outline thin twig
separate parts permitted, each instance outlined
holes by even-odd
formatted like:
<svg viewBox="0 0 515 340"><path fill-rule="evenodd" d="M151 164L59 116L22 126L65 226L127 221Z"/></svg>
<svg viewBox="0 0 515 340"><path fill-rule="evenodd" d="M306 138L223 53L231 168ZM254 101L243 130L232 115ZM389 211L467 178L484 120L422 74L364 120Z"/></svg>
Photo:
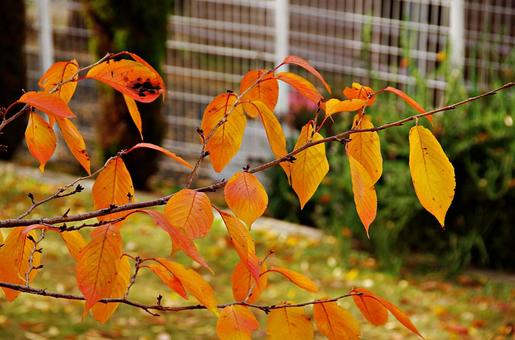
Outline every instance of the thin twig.
<svg viewBox="0 0 515 340"><path fill-rule="evenodd" d="M141 263L142 263L141 259L138 255L134 258L135 262L135 270L132 276L131 276L129 284L126 291L124 295L124 299L128 299L129 294L130 290L134 284L136 280L136 278L139 272Z"/></svg>
<svg viewBox="0 0 515 340"><path fill-rule="evenodd" d="M33 270L41 269L41 265L37 266L39 267L34 267L34 257L36 253L41 253L43 249L39 248L39 245L44 238L45 236L45 229L41 230L40 235L37 240L33 239L29 234L28 238L33 241L34 244L28 259L28 266L27 270L25 274L25 283L26 287L29 287L30 283L30 274L31 274Z"/></svg>

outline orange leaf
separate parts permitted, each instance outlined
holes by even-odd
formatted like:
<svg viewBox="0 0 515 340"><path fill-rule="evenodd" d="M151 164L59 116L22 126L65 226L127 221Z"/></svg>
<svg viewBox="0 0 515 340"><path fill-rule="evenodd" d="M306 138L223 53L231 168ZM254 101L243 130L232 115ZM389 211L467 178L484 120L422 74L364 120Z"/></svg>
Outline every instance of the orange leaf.
<svg viewBox="0 0 515 340"><path fill-rule="evenodd" d="M323 106L327 117L339 112L351 112L360 109L365 105L365 101L361 99L353 99L340 101L340 100L333 98L325 102Z"/></svg>
<svg viewBox="0 0 515 340"><path fill-rule="evenodd" d="M142 127L142 122L140 113L135 100L127 95L123 94L124 99L130 115L140 134L141 139L143 140Z"/></svg>
<svg viewBox="0 0 515 340"><path fill-rule="evenodd" d="M107 165L99 174L93 186L92 190L94 205L96 209L100 209L107 208L113 205L123 205L132 202L134 197L134 189L131 177L123 161L120 157L115 157L109 161ZM128 212L121 212L98 217L99 220L106 220L119 218L125 216Z"/></svg>
<svg viewBox="0 0 515 340"><path fill-rule="evenodd" d="M66 118L75 117L75 116L66 103L59 97L53 94L42 92L29 91L24 94L20 97L18 101L29 105L34 107L55 118Z"/></svg>
<svg viewBox="0 0 515 340"><path fill-rule="evenodd" d="M25 227L17 227L12 230L4 241L3 245L0 249L0 281L16 284L25 284L26 273L29 271L29 258L34 248L34 243L30 239L36 240L37 236L35 231L24 232ZM9 302L13 301L21 292L6 288L2 288L6 297ZM36 267L40 265L41 254L34 251L32 267ZM32 270L29 276L29 282L32 282L38 270Z"/></svg>
<svg viewBox="0 0 515 340"><path fill-rule="evenodd" d="M255 253L255 245L248 229L235 217L218 209L217 210L221 216L231 238L233 244L241 260L246 266L256 281L259 281L260 273L260 265Z"/></svg>
<svg viewBox="0 0 515 340"><path fill-rule="evenodd" d="M174 153L160 146L154 144L148 143L138 143L125 152L129 153L134 150L142 148L147 148L152 149L158 151L162 153L166 156L186 167L190 169L194 167L182 158Z"/></svg>
<svg viewBox="0 0 515 340"><path fill-rule="evenodd" d="M50 92L60 83L67 80L67 82L63 84L53 93L67 103L71 100L77 86L77 77L76 77L79 67L78 62L74 59L69 61L62 61L54 63L43 75L38 82L39 87L43 88L45 92ZM73 81L69 81L74 77Z"/></svg>
<svg viewBox="0 0 515 340"><path fill-rule="evenodd" d="M96 79L112 87L118 91L138 101L148 103L154 101L162 93L166 91L163 79L148 63L142 61L142 59L130 53L122 52L116 55L124 54L129 55L137 61L122 59L109 59L90 69L86 75L86 78Z"/></svg>
<svg viewBox="0 0 515 340"><path fill-rule="evenodd" d="M178 294L185 299L188 299L188 296L186 290L179 279L178 279L164 267L160 264L151 264L147 267L152 270L167 286Z"/></svg>
<svg viewBox="0 0 515 340"><path fill-rule="evenodd" d="M29 120L25 133L26 142L30 152L40 163L39 169L43 173L46 164L53 154L56 147L56 137L54 131L46 121L37 113L30 113Z"/></svg>
<svg viewBox="0 0 515 340"><path fill-rule="evenodd" d="M278 83L273 74L263 75L267 70L262 69L258 70L252 70L246 73L240 83L240 93L242 93L252 86L255 86L241 97L242 102L261 101L273 112L277 103L278 97ZM243 104L244 110L249 116L256 117L258 113L254 106L247 104ZM257 84L256 83L260 77L263 77Z"/></svg>
<svg viewBox="0 0 515 340"><path fill-rule="evenodd" d="M287 308L282 308L274 309L269 313L267 321L267 339L272 340L308 340L313 339L314 333L313 325L308 317L304 313L304 308L300 307L289 307Z"/></svg>
<svg viewBox="0 0 515 340"><path fill-rule="evenodd" d="M76 268L76 277L79 289L83 294L86 300L85 313L100 299L110 297L116 278L122 252L122 240L116 226L110 224L97 228L92 234L92 240L80 252Z"/></svg>
<svg viewBox="0 0 515 340"><path fill-rule="evenodd" d="M397 320L404 326L408 329L422 338L423 337L405 313L401 311L398 307L381 297L376 296L370 291L364 288L356 288L351 291L351 293L360 294L358 295L352 295L355 303L361 311L367 320L374 324L369 318L369 317L377 321L381 321L384 316L372 315L367 316L363 311L361 304L363 304L365 308L371 308L367 311L370 315L371 312L377 312L377 303L381 304L385 308L392 313ZM374 304L370 301L375 301L375 304Z"/></svg>
<svg viewBox="0 0 515 340"><path fill-rule="evenodd" d="M189 294L193 295L199 302L216 315L218 315L217 302L213 289L198 273L191 269L186 269L180 264L161 258L160 258L155 260L164 267L179 280Z"/></svg>
<svg viewBox="0 0 515 340"><path fill-rule="evenodd" d="M231 177L225 186L224 191L225 199L228 205L235 214L239 218L245 222L249 228L255 220L265 212L268 202L268 197L264 188L255 175L247 172L240 172Z"/></svg>
<svg viewBox="0 0 515 340"><path fill-rule="evenodd" d="M57 121L59 127L62 135L68 147L74 156L79 162L83 168L87 171L88 174L91 174L90 169L90 158L87 152L85 143L83 138L79 131L74 124L70 120L65 118L63 119L59 118Z"/></svg>
<svg viewBox="0 0 515 340"><path fill-rule="evenodd" d="M367 102L366 106L370 106L375 103L376 97L372 88L365 86L360 85L362 84L357 83L353 82L355 83L352 83L352 87L347 87L343 90L343 94L348 98L351 99L359 99L367 101Z"/></svg>
<svg viewBox="0 0 515 340"><path fill-rule="evenodd" d="M237 97L232 93L225 93L217 96L211 101L204 111L201 126L204 134L204 138L208 139L206 149L209 153L212 166L218 172L222 171L223 169L240 149L246 124L246 119L241 105L236 106Z"/></svg>
<svg viewBox="0 0 515 340"><path fill-rule="evenodd" d="M187 236L192 239L204 237L209 231L212 225L214 218L210 201L207 195L204 193L189 189L182 189L174 194L168 201L165 207L164 211L166 219L172 226L184 231Z"/></svg>
<svg viewBox="0 0 515 340"><path fill-rule="evenodd" d="M442 227L444 227L445 217L455 195L455 175L453 167L438 141L431 132L431 131L421 126L416 126L410 129L409 138L410 151L409 156L409 166L412 179L416 194L422 206L437 218Z"/></svg>
<svg viewBox="0 0 515 340"><path fill-rule="evenodd" d="M263 124L272 152L276 159L282 158L288 153L286 147L286 139L282 128L276 116L270 111L266 105L259 101L255 101L251 104L258 110L259 116ZM287 176L289 182L290 180L290 172L291 164L287 162L281 162L280 165L283 169Z"/></svg>
<svg viewBox="0 0 515 340"><path fill-rule="evenodd" d="M60 232L60 236L62 237L69 252L75 260L78 260L80 252L87 244L87 243L82 236L78 231L68 231L64 232Z"/></svg>
<svg viewBox="0 0 515 340"><path fill-rule="evenodd" d="M130 265L127 257L121 257L117 266L117 272L115 276L114 281L111 292L106 298L123 298L125 294L130 281L131 274ZM92 312L94 319L102 323L107 322L114 312L115 312L119 305L119 303L105 303L97 302L92 308Z"/></svg>
<svg viewBox="0 0 515 340"><path fill-rule="evenodd" d="M312 74L320 80L329 93L332 93L330 86L328 84L320 73L312 66L305 60L299 57L295 56L288 56L283 60L282 64L293 64L301 67Z"/></svg>
<svg viewBox="0 0 515 340"><path fill-rule="evenodd" d="M323 303L316 303L314 306L314 317L318 328L321 333L328 337L329 340L348 340L359 339L361 335L359 324L355 318L347 311L339 306L338 306L336 302L325 302Z"/></svg>
<svg viewBox="0 0 515 340"><path fill-rule="evenodd" d="M169 223L164 215L157 211L151 210L136 210L135 212L145 213L146 214L153 218L155 224L167 232L172 240L174 246L184 251L188 256L207 269L213 272L206 262L199 253L198 250L192 240L188 237L184 231L174 226Z"/></svg>
<svg viewBox="0 0 515 340"><path fill-rule="evenodd" d="M426 111L425 109L412 98L402 91L398 89L389 86L385 88L384 87L384 91L392 93L396 95L402 99L409 105L420 113L425 113ZM432 120L432 115L427 115L429 116L424 116L431 122Z"/></svg>
<svg viewBox="0 0 515 340"><path fill-rule="evenodd" d="M376 299L370 298L371 292L365 289L361 288L356 288L351 291L353 300L356 305L359 309L364 317L372 324L376 326L383 325L388 321L388 313L386 308Z"/></svg>
<svg viewBox="0 0 515 340"><path fill-rule="evenodd" d="M374 183L367 171L355 158L348 154L348 157L351 175L352 186L356 208L359 217L364 226L368 236L370 224L374 221L377 211L377 198Z"/></svg>
<svg viewBox="0 0 515 340"><path fill-rule="evenodd" d="M304 78L300 76L290 72L281 72L276 75L276 78L280 80L285 82L294 88L301 94L309 100L313 102L314 104L318 104L322 102L323 97L314 86L314 85Z"/></svg>
<svg viewBox="0 0 515 340"><path fill-rule="evenodd" d="M233 296L236 301L245 301L249 303L253 303L258 300L267 285L268 281L267 275L265 273L267 269L265 263L261 263L260 273L260 277L256 285L256 280L252 276L244 262L240 261L235 267L231 277Z"/></svg>
<svg viewBox="0 0 515 340"><path fill-rule="evenodd" d="M308 291L313 292L317 292L319 288L312 280L305 276L299 273L289 269L277 267L273 267L268 270L270 272L276 272L281 274L287 278L290 281L299 287Z"/></svg>
<svg viewBox="0 0 515 340"><path fill-rule="evenodd" d="M301 209L302 209L315 192L321 182L329 170L329 166L325 152L325 145L322 143L306 149L294 155L296 159L291 166L291 172L292 186L300 201ZM294 149L298 149L311 141L317 141L324 138L318 133L314 132L312 124L308 122L302 129Z"/></svg>
<svg viewBox="0 0 515 340"><path fill-rule="evenodd" d="M216 328L216 332L220 340L242 340L251 339L251 334L259 328L259 324L253 313L245 306L235 305L231 306L228 306L223 309L218 320Z"/></svg>

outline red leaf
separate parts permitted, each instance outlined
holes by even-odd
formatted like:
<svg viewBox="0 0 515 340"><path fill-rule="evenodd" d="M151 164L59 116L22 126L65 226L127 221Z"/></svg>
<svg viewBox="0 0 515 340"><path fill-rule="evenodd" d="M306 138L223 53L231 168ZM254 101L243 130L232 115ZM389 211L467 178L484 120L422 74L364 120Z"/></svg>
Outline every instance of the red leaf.
<svg viewBox="0 0 515 340"><path fill-rule="evenodd" d="M174 153L160 146L154 144L148 143L138 143L125 152L127 153L131 152L134 150L142 148L147 148L152 149L158 151L162 153L166 156L174 160L184 166L190 169L194 167L182 158Z"/></svg>
<svg viewBox="0 0 515 340"><path fill-rule="evenodd" d="M328 84L320 73L312 66L305 60L299 57L290 55L292 56L288 56L284 59L282 63L285 64L293 64L301 67L312 74L319 79L330 94L332 93L330 86Z"/></svg>
<svg viewBox="0 0 515 340"><path fill-rule="evenodd" d="M291 86L299 92L303 96L317 105L323 101L323 97L313 85L309 81L302 77L293 73L289 72L281 72L276 75L277 79L285 82Z"/></svg>
<svg viewBox="0 0 515 340"><path fill-rule="evenodd" d="M416 110L421 113L425 113L426 111L425 109L412 98L402 91L398 89L389 86L384 89L384 91L392 93L398 96L402 99L409 105ZM432 115L427 115L429 116L424 116L431 122L432 120Z"/></svg>
<svg viewBox="0 0 515 340"><path fill-rule="evenodd" d="M54 131L46 121L37 113L30 113L29 120L25 133L26 142L30 152L40 163L39 169L43 173L46 164L53 154L56 147L56 137Z"/></svg>

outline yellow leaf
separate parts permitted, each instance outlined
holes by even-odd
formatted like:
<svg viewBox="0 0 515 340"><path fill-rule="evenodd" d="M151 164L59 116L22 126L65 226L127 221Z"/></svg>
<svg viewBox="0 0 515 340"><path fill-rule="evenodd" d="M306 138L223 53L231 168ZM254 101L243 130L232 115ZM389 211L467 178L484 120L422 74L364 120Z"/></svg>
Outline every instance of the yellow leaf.
<svg viewBox="0 0 515 340"><path fill-rule="evenodd" d="M24 232L25 227L15 227L9 234L0 250L0 281L21 285L25 284L26 274L29 269L29 258L34 248L34 242L30 238L36 241L37 235L33 230L28 233ZM18 291L6 288L2 288L8 301L13 301L21 293ZM34 251L32 267L38 267L40 264L41 253ZM32 270L29 276L29 282L32 282L38 270Z"/></svg>
<svg viewBox="0 0 515 340"><path fill-rule="evenodd" d="M304 78L296 74L289 72L281 72L276 75L276 78L288 84L298 91L302 95L306 98L316 104L322 103L323 97L315 87L314 85Z"/></svg>
<svg viewBox="0 0 515 340"><path fill-rule="evenodd" d="M292 186L300 200L301 210L315 192L321 182L329 170L329 165L326 156L324 143L322 143L308 148L294 155L296 159L291 166L291 174ZM298 149L311 141L317 141L324 138L318 133L314 133L312 124L308 122L302 129L294 149Z"/></svg>
<svg viewBox="0 0 515 340"><path fill-rule="evenodd" d="M188 237L192 239L205 237L211 228L214 218L210 201L207 195L204 193L189 189L182 189L174 194L168 201L165 207L164 212L166 219L171 225L184 231Z"/></svg>
<svg viewBox="0 0 515 340"><path fill-rule="evenodd" d="M120 157L115 157L114 159L110 160L105 168L99 174L93 186L92 190L94 205L96 209L101 209L110 207L112 205L123 205L132 202L134 197L134 189L131 177L123 161ZM98 218L101 220L115 219L126 215L128 212L120 212L118 213L110 214Z"/></svg>
<svg viewBox="0 0 515 340"><path fill-rule="evenodd" d="M455 184L454 169L440 145L432 133L427 129L421 126L416 126L410 129L409 140L410 148L409 163L412 180L418 198L423 207L436 217L442 227L444 227L445 215L454 197L455 191Z"/></svg>
<svg viewBox="0 0 515 340"><path fill-rule="evenodd" d="M365 105L365 101L360 99L353 99L340 101L340 100L333 98L325 102L323 106L327 117L339 112L351 112L360 109Z"/></svg>
<svg viewBox="0 0 515 340"><path fill-rule="evenodd" d="M86 300L85 313L100 299L110 297L116 278L122 252L122 242L119 231L115 225L111 224L97 228L92 234L92 240L81 251L78 258L76 268L76 277L79 289L83 294Z"/></svg>
<svg viewBox="0 0 515 340"><path fill-rule="evenodd" d="M125 294L130 281L131 274L130 265L127 257L123 256L119 260L117 267L117 272L112 285L112 289L110 294L105 298L123 298ZM119 306L119 303L112 303L104 304L106 303L97 302L92 308L92 312L94 319L104 324L109 319Z"/></svg>
<svg viewBox="0 0 515 340"><path fill-rule="evenodd" d="M288 153L286 147L286 139L282 128L276 116L270 111L266 105L259 101L255 101L251 103L258 110L259 116L263 124L272 152L276 159L282 158ZM281 162L280 165L286 173L289 183L290 181L290 170L291 164L288 162Z"/></svg>
<svg viewBox="0 0 515 340"><path fill-rule="evenodd" d="M68 61L60 61L53 64L43 75L38 82L39 87L43 88L45 92L49 92L55 88L57 84L62 83L60 82L71 80L73 76L76 76L79 66L76 60L75 59ZM70 101L74 93L77 86L77 77L75 77L73 81L70 81L63 84L53 94L61 98L66 104Z"/></svg>
<svg viewBox="0 0 515 340"><path fill-rule="evenodd" d="M80 252L87 244L85 240L79 232L80 231L68 231L64 232L61 232L60 235L62 237L69 252L75 260L78 260Z"/></svg>
<svg viewBox="0 0 515 340"><path fill-rule="evenodd" d="M160 264L148 264L148 268L152 270L166 285L185 299L189 299L186 291L180 280L177 279L170 271Z"/></svg>
<svg viewBox="0 0 515 340"><path fill-rule="evenodd" d="M359 339L361 335L359 324L353 316L349 312L337 305L337 302L326 302L322 303L316 303L314 306L314 317L318 328L321 333L328 337L329 340L348 340Z"/></svg>
<svg viewBox="0 0 515 340"><path fill-rule="evenodd" d="M161 258L155 260L159 263L175 276L181 283L189 294L193 295L199 302L216 315L218 315L217 302L213 289L198 273L191 269L187 269L180 264Z"/></svg>
<svg viewBox="0 0 515 340"><path fill-rule="evenodd" d="M265 262L261 264L259 281L256 282L255 278L253 278L245 263L240 260L235 267L231 277L233 296L236 301L244 301L246 298L248 303L253 303L258 300L261 294L266 287L268 282L268 276L263 273L267 270Z"/></svg>
<svg viewBox="0 0 515 340"><path fill-rule="evenodd" d="M377 198L374 183L370 177L366 169L357 161L352 156L348 155L354 200L359 218L363 224L368 236L368 233L370 225L374 220L377 212Z"/></svg>
<svg viewBox="0 0 515 340"><path fill-rule="evenodd" d="M140 134L141 139L143 140L142 127L142 122L140 113L135 100L127 95L123 93L123 97L127 106L130 115L132 119Z"/></svg>
<svg viewBox="0 0 515 340"><path fill-rule="evenodd" d="M289 307L287 308L282 308L274 309L269 313L267 321L267 339L272 340L308 340L313 339L314 333L313 325L308 317L304 313L304 308L300 307Z"/></svg>
<svg viewBox="0 0 515 340"><path fill-rule="evenodd" d="M318 287L312 280L305 276L299 273L289 269L276 267L272 267L274 268L269 269L269 272L276 272L281 274L287 278L290 281L299 287L308 291L313 292L318 292Z"/></svg>
<svg viewBox="0 0 515 340"><path fill-rule="evenodd" d="M238 305L231 306L228 306L223 309L218 320L216 328L216 332L220 340L250 340L253 332L259 328L259 323L251 311L246 307Z"/></svg>
<svg viewBox="0 0 515 340"><path fill-rule="evenodd" d="M174 153L160 146L150 143L138 143L125 152L129 153L134 150L144 148L150 149L161 152L162 153L166 156L173 160L190 169L193 169L193 166L187 162L182 158Z"/></svg>
<svg viewBox="0 0 515 340"><path fill-rule="evenodd" d="M378 181L382 174L382 164L383 162L381 153L379 136L377 132L362 132L358 133L354 133L350 135L350 141L346 144L346 152L362 165L366 170L374 184ZM358 130L374 128L369 116L361 116L357 115L354 117L353 128Z"/></svg>
<svg viewBox="0 0 515 340"><path fill-rule="evenodd" d="M46 121L38 114L34 113L30 113L29 120L25 133L26 142L30 152L40 163L39 170L43 172L46 164L53 154L56 147L56 137L54 131Z"/></svg>
<svg viewBox="0 0 515 340"><path fill-rule="evenodd" d="M242 96L241 100L242 102L261 101L273 112L277 103L278 95L278 83L273 74L263 75L268 70L261 69L259 70L251 70L245 74L240 84L240 93L242 93L253 85L255 86ZM244 111L251 117L257 117L258 112L254 106L249 104L243 104ZM254 83L261 77L264 77L256 84Z"/></svg>
<svg viewBox="0 0 515 340"><path fill-rule="evenodd" d="M206 148L210 155L210 160L215 171L220 172L230 161L239 150L241 145L246 124L246 119L241 105L236 106L237 97L232 93L223 93L214 98L204 111L201 125L204 135L208 140Z"/></svg>
<svg viewBox="0 0 515 340"><path fill-rule="evenodd" d="M255 175L247 172L239 172L229 179L224 189L225 200L236 216L245 222L249 228L255 220L265 212L268 202L268 197L264 188Z"/></svg>
<svg viewBox="0 0 515 340"><path fill-rule="evenodd" d="M343 93L347 98L352 99L359 99L364 100L367 102L366 106L371 106L375 102L376 98L374 94L374 90L371 88L366 86L362 86L361 84L355 82L352 83L352 87L348 87L344 88Z"/></svg>
<svg viewBox="0 0 515 340"><path fill-rule="evenodd" d="M82 167L86 170L88 174L91 174L90 169L90 158L83 138L79 131L73 123L69 119L63 118L58 118L57 122L64 140L75 158L78 160Z"/></svg>
<svg viewBox="0 0 515 340"><path fill-rule="evenodd" d="M43 112L50 116L54 116L54 118L70 118L75 116L66 103L59 97L53 94L42 92L29 91L23 94L17 101L30 105Z"/></svg>

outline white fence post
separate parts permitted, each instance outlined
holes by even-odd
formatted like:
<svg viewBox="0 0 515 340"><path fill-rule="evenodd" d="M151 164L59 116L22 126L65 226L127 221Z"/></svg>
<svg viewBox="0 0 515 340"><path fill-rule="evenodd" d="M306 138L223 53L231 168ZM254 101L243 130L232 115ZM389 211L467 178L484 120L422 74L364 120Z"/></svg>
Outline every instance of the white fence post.
<svg viewBox="0 0 515 340"><path fill-rule="evenodd" d="M458 69L462 69L464 64L465 52L464 15L465 17L464 4L464 0L451 0L450 3L449 41L450 41L450 59L452 66Z"/></svg>
<svg viewBox="0 0 515 340"><path fill-rule="evenodd" d="M280 64L285 57L289 54L289 0L275 0L275 65ZM276 108L276 112L279 114L285 114L288 110L289 105L288 94L289 90L287 86L284 82L279 82L279 99ZM280 68L281 71L288 71L288 66L286 65Z"/></svg>
<svg viewBox="0 0 515 340"><path fill-rule="evenodd" d="M52 34L51 13L50 4L50 0L37 0L38 5L39 15L39 25L40 23L39 32L40 54L40 60L41 72L45 71L53 64L54 60L54 52Z"/></svg>

